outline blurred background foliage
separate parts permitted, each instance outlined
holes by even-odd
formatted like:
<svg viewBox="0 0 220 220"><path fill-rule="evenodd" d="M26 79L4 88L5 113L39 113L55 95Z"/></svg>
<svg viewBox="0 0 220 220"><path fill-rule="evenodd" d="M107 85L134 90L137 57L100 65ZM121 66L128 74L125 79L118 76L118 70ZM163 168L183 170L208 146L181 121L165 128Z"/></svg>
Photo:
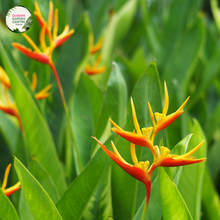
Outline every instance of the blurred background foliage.
<svg viewBox="0 0 220 220"><path fill-rule="evenodd" d="M182 104L186 97L191 96L183 115L179 118L155 141L159 142L163 137L167 147L171 149L182 139L191 133L196 134L193 143L197 144L196 139L205 138L207 147L201 155L207 155L207 161L204 166L193 169L184 167L178 188L187 204L193 219L218 219L220 207L219 199L220 189L220 51L220 15L218 1L192 0L128 0L53 0L54 7L59 9L59 34L66 24L75 29L73 36L53 53L53 56L69 108L75 137L75 144L71 141L70 130L66 124L66 118L56 83L49 67L30 59L13 48L10 43L17 42L29 47L23 36L9 31L5 24L5 16L10 8L21 4L34 13L34 2L29 0L9 0L0 2L0 31L1 49L0 64L8 73L13 87L13 94L24 124L25 138L21 134L16 120L0 111L0 179L2 180L6 166L13 161L14 154L39 181L52 199L64 219L62 213L67 213L65 202L72 203L73 198L81 196L74 193L81 188L85 190L85 198L89 198L90 203L81 204L81 213L70 213L76 219L104 219L112 212L115 219L138 219L138 211L145 196L143 187L113 164L111 168L107 163L112 163L98 149L91 136L96 136L109 146L109 140L114 140L120 152L127 160L131 161L126 152L126 142L110 133L109 116L120 126L132 130L133 126L131 118L130 97L133 96L141 127L149 126L150 120L148 113L147 100L151 103L155 111L161 111L163 98L163 83L166 79L170 100L168 114L173 112ZM96 44L103 35L104 41L101 51L103 56L102 63L106 68L106 73L90 76L83 73L89 59L89 39L92 34ZM29 95L30 89L23 90L20 97L16 95L26 80L28 85L35 71L38 77L37 92L49 83L53 84L50 97L40 103L30 104L32 99ZM30 210L24 196L25 191L11 197L21 219L34 219L35 210ZM27 33L38 46L40 26L34 16L33 24ZM64 170L60 182L54 183L57 174L48 173L51 168L50 163L55 164L59 159L62 163L54 169ZM74 148L79 150L83 167L87 167L80 175L76 168ZM49 1L37 0L44 18L48 17ZM150 216L154 209L150 207L146 219L161 219L161 214ZM53 144L56 149L57 155L53 161L48 161L43 165L49 154L56 154L53 150ZM51 151L44 152L44 141L41 136L46 138ZM138 150L139 158L148 158L153 156ZM32 180L16 160L17 169ZM17 181L15 169L8 184ZM155 177L153 190L159 189L158 178ZM28 79L24 79L23 71L29 71ZM91 186L81 185L83 182L91 180ZM69 192L59 198L68 185ZM136 192L132 194L130 190L135 186ZM198 199L192 202L189 195ZM95 160L100 161L98 169ZM1 100L5 99L1 90ZM152 195L152 203L157 199ZM157 211L162 212L160 206ZM111 202L111 206L105 206ZM41 114L43 118L40 122Z"/></svg>

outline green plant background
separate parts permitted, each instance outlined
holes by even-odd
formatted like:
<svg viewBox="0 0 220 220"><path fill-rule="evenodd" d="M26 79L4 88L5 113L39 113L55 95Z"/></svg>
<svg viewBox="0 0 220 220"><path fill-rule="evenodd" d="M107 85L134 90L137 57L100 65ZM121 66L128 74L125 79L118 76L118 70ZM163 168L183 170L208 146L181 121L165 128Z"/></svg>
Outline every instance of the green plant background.
<svg viewBox="0 0 220 220"><path fill-rule="evenodd" d="M158 145L163 137L164 145L177 154L182 154L190 150L205 139L205 144L194 154L195 158L208 157L206 162L178 168L160 168L152 175L152 188L150 201L145 220L196 219L212 220L220 219L220 204L219 200L220 188L220 118L219 114L220 110L220 13L214 1L192 0L127 0L85 0L81 1L63 0L53 0L54 7L59 9L59 34L67 23L76 31L65 44L55 50L53 56L70 112L72 126L76 141L72 142L70 131L56 82L50 68L25 56L11 46L11 42L18 42L30 48L22 35L10 32L5 25L4 18L10 8L16 5L23 5L34 13L34 2L27 0L0 1L0 64L6 71L10 79L14 99L17 105L24 129L22 136L17 120L0 111L0 178L2 182L5 169L9 163L13 163L9 178L9 186L21 181L22 189L7 198L0 189L0 220L65 219L107 220L109 216L116 220L131 219L140 220L142 213L146 194L144 185L130 176L109 159L90 136L95 136L111 150L110 140L113 140L118 150L125 160L132 163L128 142L112 133L109 118L113 119L118 125L129 131L134 129L129 97L133 98L139 123L142 128L152 125L147 102L149 101L154 112L161 112L164 100L163 84L166 79L170 99L169 114L175 111L189 95L191 97L182 114L169 128L159 133L155 141ZM104 43L101 50L103 57L102 63L106 68L106 72L99 75L89 76L85 74L84 70L89 58L89 36L93 32L95 44L104 35ZM38 76L37 92L50 83L53 85L47 100L37 101L31 88L31 76L34 71ZM39 45L40 26L33 15L33 24L26 33ZM148 149L136 147L138 160L154 160ZM49 5L49 1L37 0L43 16L47 20ZM75 151L78 147L83 169L79 170ZM29 79L23 75L28 69ZM1 88L0 99L4 99Z"/></svg>

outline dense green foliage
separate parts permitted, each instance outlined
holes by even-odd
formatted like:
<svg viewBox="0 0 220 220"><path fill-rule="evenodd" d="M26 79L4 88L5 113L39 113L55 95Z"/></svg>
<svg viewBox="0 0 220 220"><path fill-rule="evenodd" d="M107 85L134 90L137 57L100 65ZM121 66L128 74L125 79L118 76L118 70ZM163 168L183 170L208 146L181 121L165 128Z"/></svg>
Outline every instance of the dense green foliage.
<svg viewBox="0 0 220 220"><path fill-rule="evenodd" d="M110 159L90 136L95 136L111 151L111 139L125 160L132 164L130 149L130 143L112 132L109 118L113 119L122 129L133 132L134 127L131 109L130 96L134 101L138 120L142 128L152 125L148 107L148 100L154 112L162 112L164 100L164 81L166 81L169 94L169 105L168 114L175 112L189 95L190 97L182 115L164 131L159 132L155 141L158 145L162 142L172 153L183 154L192 149L205 138L205 143L193 156L197 158L207 158L206 162L175 168L159 168L153 173L151 196L145 220L195 219L213 220L220 219L220 114L220 12L216 7L215 0L211 1L214 18L209 15L202 9L205 2L201 0L163 0L86 0L82 1L64 0L53 0L54 8L58 8L59 35L67 23L76 32L61 46L54 50L53 58L64 92L71 120L68 121L53 73L48 66L31 59L11 46L14 41L31 48L22 34L10 32L3 21L7 11L16 4L26 6L33 15L33 22L26 34L39 46L40 27L34 15L34 2L27 0L0 1L0 15L3 19L0 22L0 65L8 75L11 85L10 100L16 103L24 131L22 133L16 118L0 111L0 181L3 181L5 169L9 163L13 163L7 186L12 186L19 180L23 188L7 198L0 188L0 220L34 220L79 219L92 220L106 220L110 216L116 220L141 219L147 190L143 184L129 175ZM91 58L89 51L91 34L93 35L95 45L103 35L104 41L101 49L102 59L101 63L106 69L105 74L87 75L84 70ZM51 82L50 96L43 100L35 100L35 93L31 88L31 78L36 71L38 81L36 91L39 91ZM152 162L153 157L149 149L136 147L136 152L139 160ZM36 0L46 21L47 19L50 1ZM0 86L0 100L6 104L2 85ZM29 71L29 76L24 76L24 71Z"/></svg>

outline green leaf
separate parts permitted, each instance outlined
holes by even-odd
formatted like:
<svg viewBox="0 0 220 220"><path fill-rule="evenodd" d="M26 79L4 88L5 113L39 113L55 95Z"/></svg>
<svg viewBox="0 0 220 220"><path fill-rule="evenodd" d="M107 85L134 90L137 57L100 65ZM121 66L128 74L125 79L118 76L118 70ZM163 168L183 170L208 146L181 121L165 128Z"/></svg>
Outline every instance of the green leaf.
<svg viewBox="0 0 220 220"><path fill-rule="evenodd" d="M164 24L163 27L163 36L161 39L161 45L160 50L157 51L158 66L159 70L164 67L170 57L170 56L172 52L175 48L176 46L175 42L177 42L180 37L183 33L186 27L187 23L187 18L190 14L189 11L191 11L193 4L191 0L179 1L172 0L174 1L169 1L169 5L167 9L167 15L168 15L166 19L163 19ZM193 41L195 46L196 45L195 41L191 40ZM163 11L160 13L164 13L164 9ZM183 53L179 53L180 55ZM180 75L179 72L178 75Z"/></svg>
<svg viewBox="0 0 220 220"><path fill-rule="evenodd" d="M47 171L52 178L60 194L65 190L66 184L63 171L58 157L52 137L44 116L41 111L35 98L26 79L21 71L15 72L11 62L12 58L10 58L4 49L3 45L1 43L1 52L4 59L4 64L7 68L7 73L10 79L12 89L22 123L30 152L30 153L36 157ZM56 174L59 173L59 175Z"/></svg>
<svg viewBox="0 0 220 220"><path fill-rule="evenodd" d="M186 204L183 199L177 187L170 179L162 167L160 167L159 170L159 181L160 191L161 203L163 215L163 219L166 220L177 220L175 219L182 220L186 220L190 219L191 220L193 219L188 209Z"/></svg>
<svg viewBox="0 0 220 220"><path fill-rule="evenodd" d="M124 124L125 120L127 101L128 100L127 93L127 87L123 77L120 69L117 63L113 62L111 75L110 76L107 86L107 88L103 103L102 108L99 114L98 122L96 128L95 134L96 138L100 139L105 129L107 123L109 119L110 116L113 121L114 121L121 126Z"/></svg>
<svg viewBox="0 0 220 220"><path fill-rule="evenodd" d="M190 134L183 139L172 149L171 154L182 155L186 153L188 148L189 143L192 136L192 134ZM183 166L182 168L182 166L177 166L179 167L171 167L171 170L174 181L176 185L178 185L181 175Z"/></svg>
<svg viewBox="0 0 220 220"><path fill-rule="evenodd" d="M95 141L90 137L94 135L96 126L98 119L99 114L102 104L103 98L102 94L100 90L88 76L82 73L76 88L75 93L73 100L72 119L73 128L77 145L79 150L83 166L83 167L87 164L90 159L91 155L91 151L92 145Z"/></svg>
<svg viewBox="0 0 220 220"><path fill-rule="evenodd" d="M102 49L103 59L103 63L106 67L106 71L105 74L97 75L96 77L101 87L104 88L107 82L110 73L111 63L113 51L114 48L119 41L123 39L130 27L132 23L136 10L138 1L136 0L128 0L120 9L120 10L115 13L112 18L107 28L106 29L106 33L105 38Z"/></svg>
<svg viewBox="0 0 220 220"><path fill-rule="evenodd" d="M19 128L16 127L4 112L0 112L0 119L1 117L0 124L0 130L11 152L13 154L15 153L16 145L16 141L18 137ZM13 138L10 137L13 136Z"/></svg>
<svg viewBox="0 0 220 220"><path fill-rule="evenodd" d="M197 85L196 91L191 102L195 105L198 100L201 96L202 93L206 92L209 86L219 73L220 67L219 58L220 60L220 43L219 43L213 48L213 52L212 56L209 57L209 62L207 62L202 73L202 77L200 72L199 77L201 78L201 82L198 84ZM191 108L191 105L190 106Z"/></svg>
<svg viewBox="0 0 220 220"><path fill-rule="evenodd" d="M163 79L166 79L168 83L168 88L169 88L173 85L169 82L175 78L181 86L185 92L188 88L188 84L190 79L193 72L192 71L195 67L196 63L198 60L198 54L200 51L203 45L204 39L204 24L203 19L200 15L198 17L187 31L177 42L177 44L169 57L169 61L168 59L164 68L163 75ZM170 88L169 93L172 94L173 90L172 92Z"/></svg>
<svg viewBox="0 0 220 220"><path fill-rule="evenodd" d="M144 184L136 180L115 164L113 164L112 171L112 188L113 214L115 219L120 219L122 214L124 219L132 219L142 202L146 195L146 190ZM134 103L138 120L141 128L151 126L152 124L150 116L148 109L148 100L151 105L154 112L161 112L162 108L161 89L155 61L154 63L153 61L146 71L138 81L135 86L133 91L132 96ZM117 142L115 144L119 152L124 159L129 163L134 164L131 160L130 146L129 142L119 137ZM148 160L152 163L153 158L152 154L149 149L136 146L136 153L139 161L144 161ZM133 131L134 129L133 121L130 104L129 102L127 109L126 123L123 129L127 131ZM156 138L156 143L159 143L160 139L164 134L162 131ZM152 176L152 182L153 180L155 176Z"/></svg>
<svg viewBox="0 0 220 220"><path fill-rule="evenodd" d="M90 162L82 172L72 183L57 203L57 207L64 220L72 219L71 220L79 219L86 214L88 205L91 199L97 191L96 191L102 182L104 176L108 176L109 162L106 155L102 149L101 148L95 155ZM91 215L95 216L96 212ZM109 200L105 205L109 204ZM95 219L94 217L90 219Z"/></svg>
<svg viewBox="0 0 220 220"><path fill-rule="evenodd" d="M204 209L204 215L207 217L205 218L211 220L220 219L220 201L219 196L216 190L210 177L207 166L205 169L204 176L203 184L202 189L202 202Z"/></svg>
<svg viewBox="0 0 220 220"><path fill-rule="evenodd" d="M20 194L19 201L19 207L18 211L20 219L23 220L34 220L34 217L29 206L24 194L23 190L22 189Z"/></svg>
<svg viewBox="0 0 220 220"><path fill-rule="evenodd" d="M59 195L56 189L55 185L53 181L47 172L37 159L36 157L33 157L30 165L29 170L31 173L37 180L46 191L47 193L53 201L54 203L58 201L59 197Z"/></svg>
<svg viewBox="0 0 220 220"><path fill-rule="evenodd" d="M15 160L15 167L17 174L22 186L24 193L29 205L33 215L36 220L38 219L42 219L42 217L46 220L54 219L55 220L62 220L62 218L60 215L53 202L47 193L39 183L34 177L24 166L16 157Z"/></svg>
<svg viewBox="0 0 220 220"><path fill-rule="evenodd" d="M0 187L0 198L1 204L0 215L0 219L3 220L19 220L18 214L17 214L15 209L14 207L7 196L3 193L2 189Z"/></svg>
<svg viewBox="0 0 220 220"><path fill-rule="evenodd" d="M194 220L200 219L201 201L202 183L205 163L201 162L202 163L193 164L188 166L184 166L182 172L178 187L187 205ZM194 125L190 128L190 132L195 134L192 137L188 147L188 151L192 150L195 147L205 139L204 133L203 132L198 122L194 118ZM204 144L192 155L197 159L206 157L206 143L202 143Z"/></svg>

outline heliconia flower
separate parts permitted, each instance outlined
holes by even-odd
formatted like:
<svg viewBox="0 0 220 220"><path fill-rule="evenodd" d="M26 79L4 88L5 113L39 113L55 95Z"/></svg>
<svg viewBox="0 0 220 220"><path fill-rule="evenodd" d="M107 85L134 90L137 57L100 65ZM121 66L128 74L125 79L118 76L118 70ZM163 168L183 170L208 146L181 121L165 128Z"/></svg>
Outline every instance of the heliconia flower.
<svg viewBox="0 0 220 220"><path fill-rule="evenodd" d="M95 139L108 156L118 165L130 175L145 184L147 193L146 200L145 208L146 210L149 202L151 190L151 176L153 172L156 168L160 166L165 167L181 166L186 165L202 162L206 160L206 158L196 159L190 156L194 153L200 148L204 141L203 141L193 149L187 153L183 155L176 155L170 154L170 150L168 148L164 147L160 147L160 152L158 146L154 146L154 150L156 153L156 157L149 169L149 161L144 161L138 162L138 161L135 150L135 146L132 142L131 145L131 155L134 165L130 164L124 160L120 154L117 150L113 142L111 142L114 152L110 151L105 147L107 146L102 145L101 142L94 137L91 137Z"/></svg>
<svg viewBox="0 0 220 220"><path fill-rule="evenodd" d="M138 122L134 105L132 98L131 99L131 105L133 118L134 126L137 132L137 134L130 132L125 131L122 129L115 123L110 119L114 127L112 130L113 131L122 137L131 142L137 145L149 148L152 152L155 158L156 153L155 152L153 148L153 145L154 139L156 135L159 131L164 129L170 125L172 123L183 113L183 109L187 102L189 98L189 96L177 111L167 116L166 115L168 110L169 102L168 92L167 89L166 82L164 83L165 93L165 101L164 105L163 112L162 114L157 112L155 113L155 117L157 121L157 123L155 123L153 112L149 102L148 103L149 110L150 114L154 127L149 127L140 129L139 123Z"/></svg>
<svg viewBox="0 0 220 220"><path fill-rule="evenodd" d="M93 54L99 51L102 47L104 41L104 37L101 37L97 44L95 46L94 43L94 39L93 35L94 34L90 35L90 46L91 44L90 49L90 53Z"/></svg>
<svg viewBox="0 0 220 220"><path fill-rule="evenodd" d="M52 86L52 84L47 85L44 89L43 89L35 95L35 98L39 100L49 97L50 94L48 92L49 90ZM32 82L31 87L33 91L35 91L37 84L37 77L36 73L33 73L32 80Z"/></svg>
<svg viewBox="0 0 220 220"><path fill-rule="evenodd" d="M57 37L58 27L58 9L55 10L54 17L54 22L53 35L51 32L53 20L53 5L52 1L50 1L49 6L49 11L48 22L45 21L42 16L38 5L36 1L35 4L35 9L36 11L34 13L41 27L40 38L40 43L42 50L42 52L27 34L26 36L25 32L23 35L32 47L34 51L18 43L12 43L12 46L16 48L21 52L27 56L33 59L45 64L52 65L52 53L54 49L62 44L74 33L73 29L69 30L69 26L67 24L65 27L63 33L62 33L58 36ZM49 46L46 45L45 38L45 34L48 36L50 44Z"/></svg>
<svg viewBox="0 0 220 220"><path fill-rule="evenodd" d="M6 196L9 196L21 188L21 186L20 182L19 182L13 186L9 188L6 189L8 179L9 171L10 173L11 164L9 164L6 169L4 177L3 182L1 189L2 189Z"/></svg>
<svg viewBox="0 0 220 220"><path fill-rule="evenodd" d="M102 145L101 142L94 137L93 137L98 143L109 157L124 170L130 175L140 181L144 183L146 187L147 193L147 195L146 202L148 206L150 196L151 186L151 177L148 175L149 161L141 162L138 163L138 162L135 151L134 144L131 144L131 153L134 164L134 165L128 163L122 158L120 154L117 150L113 142L111 142L114 152L110 151L105 147L107 146Z"/></svg>
<svg viewBox="0 0 220 220"><path fill-rule="evenodd" d="M21 121L17 107L15 103L11 103L7 90L7 89L11 89L11 86L10 81L6 73L2 67L0 65L0 82L2 83L3 87L3 91L7 104L8 105L4 104L0 99L0 110L1 110L10 115L15 116L18 120L22 131L22 128L23 130Z"/></svg>
<svg viewBox="0 0 220 220"><path fill-rule="evenodd" d="M92 75L104 73L106 70L105 66L100 66L99 68L99 65L102 59L102 55L100 54L95 62L96 63L92 66L89 64L88 63L85 69L85 71L88 75Z"/></svg>
<svg viewBox="0 0 220 220"><path fill-rule="evenodd" d="M164 84L165 90L165 102L162 114L158 113L155 113L157 123L155 123L154 118L153 112L149 103L148 103L150 114L154 127L140 128L137 118L133 101L131 98L131 103L132 113L135 130L132 132L125 131L121 128L114 122L110 118L110 120L114 127L112 130L119 135L130 142L131 142L131 155L134 165L127 163L121 156L112 141L112 147L114 152L108 150L100 141L93 137L98 143L109 157L130 175L145 184L147 192L145 207L141 219L144 219L146 214L148 203L149 203L151 187L151 176L154 170L158 167L167 167L180 166L192 164L202 162L206 160L206 158L195 159L192 155L194 153L200 148L204 141L199 144L193 149L187 153L183 155L178 155L170 154L170 150L162 145L159 150L158 146L153 144L154 138L157 133L168 126L177 118L182 114L183 108L188 101L189 97L187 99L177 111L170 115L166 116L168 109L169 104L169 100L167 88L166 83ZM153 154L154 158L153 164L149 167L149 161L144 161L138 162L135 150L135 144L140 146L149 148Z"/></svg>
<svg viewBox="0 0 220 220"><path fill-rule="evenodd" d="M152 140L153 141L156 134L160 131L166 128L172 123L183 113L183 109L188 101L190 97L187 98L177 111L167 116L166 115L168 110L169 104L169 99L168 92L166 84L166 82L164 82L165 98L164 106L163 111L164 112L160 113L156 112L153 116L153 112L150 104L148 101L148 105L150 114L154 127L154 130L151 141ZM156 122L155 124L154 116L155 114Z"/></svg>
<svg viewBox="0 0 220 220"><path fill-rule="evenodd" d="M11 86L10 81L6 73L2 67L0 65L0 82L9 89L11 89Z"/></svg>
<svg viewBox="0 0 220 220"><path fill-rule="evenodd" d="M131 97L131 105L133 118L134 124L135 130L136 128L137 133L124 131L124 130L119 127L113 120L109 119L113 125L115 127L111 129L113 131L125 139L134 144L145 147L149 148L152 152L154 156L155 159L156 155L156 152L155 154L153 143L151 140L151 136L153 129L153 127L149 127L140 129L139 123L138 122L134 105L133 100Z"/></svg>
<svg viewBox="0 0 220 220"><path fill-rule="evenodd" d="M170 154L170 150L167 148L163 146L160 147L160 153L158 149L157 154L157 158L153 163L150 169L149 170L149 175L151 175L154 169L160 166L165 167L170 167L187 165L197 163L206 161L206 158L195 159L195 158L191 156L194 153L201 147L204 142L204 140L193 149L187 153L182 155L178 155Z"/></svg>
<svg viewBox="0 0 220 220"><path fill-rule="evenodd" d="M4 104L0 99L0 110L4 111L6 113L16 117L18 119L20 126L22 132L23 130L23 128L19 113L17 108L16 103L13 103L10 101L7 89L11 89L11 86L10 81L6 73L2 67L0 65L0 82L2 83L3 87L4 94L7 104L8 105ZM50 84L43 89L40 92L36 93L35 98L39 100L46 98L50 95L48 92L48 90L53 86ZM33 75L31 87L33 91L35 91L37 84L37 78L36 73L33 73ZM28 71L27 71L23 74L26 76L28 75Z"/></svg>

